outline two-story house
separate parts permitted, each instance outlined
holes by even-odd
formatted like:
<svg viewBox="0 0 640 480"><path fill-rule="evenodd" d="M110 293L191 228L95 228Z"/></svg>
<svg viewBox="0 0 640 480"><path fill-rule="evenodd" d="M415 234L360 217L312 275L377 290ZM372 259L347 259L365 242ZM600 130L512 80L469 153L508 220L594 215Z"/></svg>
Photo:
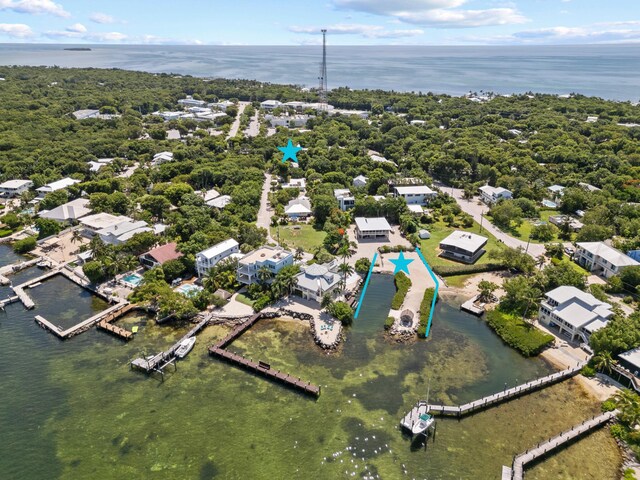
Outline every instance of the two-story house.
<svg viewBox="0 0 640 480"><path fill-rule="evenodd" d="M585 269L597 275L607 278L620 273L620 271L626 267L640 265L640 263L622 252L601 242L579 242L574 256L574 260Z"/></svg>
<svg viewBox="0 0 640 480"><path fill-rule="evenodd" d="M236 277L239 282L248 285L258 282L260 279L258 273L264 266L270 274L272 278L286 266L293 264L294 258L292 253L281 248L277 248L268 246L264 246L250 252L239 260Z"/></svg>
<svg viewBox="0 0 640 480"><path fill-rule="evenodd" d="M199 277L202 277L209 270L222 260L223 260L235 254L239 253L239 243L233 239L228 239L196 254L196 270Z"/></svg>
<svg viewBox="0 0 640 480"><path fill-rule="evenodd" d="M427 186L421 185L412 185L408 186L394 186L394 196L404 198L408 206L409 205L417 205L424 206L428 204L430 200L436 197L437 193Z"/></svg>
<svg viewBox="0 0 640 480"><path fill-rule="evenodd" d="M508 190L501 187L494 187L486 185L479 188L480 193L482 201L490 206L500 200L512 199L512 192Z"/></svg>
<svg viewBox="0 0 640 480"><path fill-rule="evenodd" d="M336 272L337 264L334 259L333 262L321 265L315 264L303 267L301 273L296 276L297 284L293 292L306 299L310 299L320 303L325 295L328 294L333 298L338 294L341 279L341 275Z"/></svg>
<svg viewBox="0 0 640 480"><path fill-rule="evenodd" d="M355 205L355 197L351 193L349 189L334 189L334 195L338 202L339 208L343 211L353 208Z"/></svg>

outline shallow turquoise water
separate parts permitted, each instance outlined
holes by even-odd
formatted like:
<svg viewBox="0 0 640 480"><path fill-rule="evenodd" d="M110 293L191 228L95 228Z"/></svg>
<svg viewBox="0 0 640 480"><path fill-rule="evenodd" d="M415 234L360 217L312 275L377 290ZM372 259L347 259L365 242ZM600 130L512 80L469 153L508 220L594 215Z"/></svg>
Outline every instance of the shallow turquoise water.
<svg viewBox="0 0 640 480"><path fill-rule="evenodd" d="M436 441L425 450L398 431L398 420L418 399L425 397L430 377L432 402L459 403L496 390L550 371L542 360L526 360L501 343L482 321L439 303L430 340L402 346L385 340L381 331L392 293L391 277L373 276L359 320L350 331L340 353L327 356L314 345L306 328L297 322L261 321L230 348L321 385L323 395L316 401L207 356L206 348L228 331L225 327L210 326L200 335L193 351L163 382L131 371L127 363L134 357L154 353L176 341L189 325L158 326L144 317L131 315L120 322L125 326L140 325L140 333L128 344L95 329L63 342L36 326L33 315L61 318L71 307L77 316L88 315L101 307L73 284L44 285L32 290L37 308L29 313L17 303L0 316L0 420L5 448L13 454L0 456L0 478L33 479L122 478L201 479L348 478L370 476L384 478L474 479L497 478L502 464L509 463L512 455L590 415L598 409L571 381L462 420L439 420ZM619 455L605 430L570 447L561 462L546 461L529 473L526 478L614 478Z"/></svg>

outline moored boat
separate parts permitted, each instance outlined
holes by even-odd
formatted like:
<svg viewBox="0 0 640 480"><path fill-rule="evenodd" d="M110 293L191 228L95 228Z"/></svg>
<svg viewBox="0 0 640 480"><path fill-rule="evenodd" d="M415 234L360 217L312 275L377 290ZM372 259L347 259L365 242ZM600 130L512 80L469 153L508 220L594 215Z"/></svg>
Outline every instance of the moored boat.
<svg viewBox="0 0 640 480"><path fill-rule="evenodd" d="M426 433L429 428L433 426L435 422L435 418L427 413L419 415L419 419L412 427L412 434L417 435Z"/></svg>
<svg viewBox="0 0 640 480"><path fill-rule="evenodd" d="M183 359L192 349L197 337L193 336L183 340L180 344L175 353L176 357Z"/></svg>

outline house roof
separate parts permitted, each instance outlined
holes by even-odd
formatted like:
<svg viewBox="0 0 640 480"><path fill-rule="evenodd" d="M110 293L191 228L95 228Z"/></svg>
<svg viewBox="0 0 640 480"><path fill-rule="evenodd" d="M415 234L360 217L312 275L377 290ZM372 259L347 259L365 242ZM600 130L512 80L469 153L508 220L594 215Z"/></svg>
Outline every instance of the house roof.
<svg viewBox="0 0 640 480"><path fill-rule="evenodd" d="M555 193L562 193L565 188L564 186L559 185L555 184L555 185L548 186L547 189Z"/></svg>
<svg viewBox="0 0 640 480"><path fill-rule="evenodd" d="M579 300L587 306L594 307L600 305L610 305L599 300L589 293L583 291L573 286L560 286L546 293L546 296L552 300L556 301L559 305L571 300Z"/></svg>
<svg viewBox="0 0 640 480"><path fill-rule="evenodd" d="M88 206L90 200L82 198L80 198L54 208L48 211L40 212L39 216L43 218L53 219L59 221L75 220L86 215L92 211Z"/></svg>
<svg viewBox="0 0 640 480"><path fill-rule="evenodd" d="M149 251L145 254L151 257L155 260L160 264L163 264L168 261L177 259L183 256L183 253L176 251L177 243L173 242L157 247Z"/></svg>
<svg viewBox="0 0 640 480"><path fill-rule="evenodd" d="M598 315L578 303L571 303L565 307L554 310L555 314L564 321L576 329L586 325L599 317Z"/></svg>
<svg viewBox="0 0 640 480"><path fill-rule="evenodd" d="M594 255L602 258L613 265L619 267L640 265L640 263L620 251L601 242L578 242L577 246Z"/></svg>
<svg viewBox="0 0 640 480"><path fill-rule="evenodd" d="M384 217L367 218L363 217L356 217L355 222L358 229L363 232L370 231L390 231L391 227L387 221Z"/></svg>
<svg viewBox="0 0 640 480"><path fill-rule="evenodd" d="M29 186L33 185L33 184L31 180L24 180L17 179L13 180L10 180L6 181L1 184L0 183L0 188L9 189L17 189L25 186Z"/></svg>
<svg viewBox="0 0 640 480"><path fill-rule="evenodd" d="M368 180L368 178L363 175L359 175L355 177L354 177L353 181L354 183L357 181L366 183Z"/></svg>
<svg viewBox="0 0 640 480"><path fill-rule="evenodd" d="M128 239L136 233L140 233L143 231L151 231L146 222L142 221L135 221L126 217L126 219L117 223L108 226L97 231L97 234L106 236L113 235L121 239ZM127 236L125 236L131 232L135 232ZM139 230L141 231L134 231Z"/></svg>
<svg viewBox="0 0 640 480"><path fill-rule="evenodd" d="M219 208L221 209L225 207L231 202L232 198L231 196L227 195L223 195L206 202L207 205L211 207Z"/></svg>
<svg viewBox="0 0 640 480"><path fill-rule="evenodd" d="M394 187L399 195L414 194L420 194L425 195L436 194L433 190L427 186L422 185L420 186L398 186Z"/></svg>
<svg viewBox="0 0 640 480"><path fill-rule="evenodd" d="M456 230L440 242L440 246L449 246L458 248L468 252L476 252L486 244L489 238L483 236L468 232Z"/></svg>
<svg viewBox="0 0 640 480"><path fill-rule="evenodd" d="M512 194L512 192L504 188L500 187L494 187L487 185L480 187L479 190L488 195L501 195L505 193Z"/></svg>
<svg viewBox="0 0 640 480"><path fill-rule="evenodd" d="M227 251L234 248L239 246L239 243L234 239L228 239L198 253L197 255L210 259Z"/></svg>
<svg viewBox="0 0 640 480"><path fill-rule="evenodd" d="M276 248L268 246L264 246L250 252L241 259L240 264L249 265L259 262L263 262L269 260L278 261L283 259L292 255L292 253L281 248Z"/></svg>
<svg viewBox="0 0 640 480"><path fill-rule="evenodd" d="M329 290L340 282L340 276L336 273L331 272L327 264L323 265L318 264L314 264L303 268L303 271L297 275L297 283L299 287L314 291L318 290L325 291Z"/></svg>
<svg viewBox="0 0 640 480"><path fill-rule="evenodd" d="M71 179L67 177L62 179L45 185L35 190L42 192L51 192L59 190L70 186L77 183L80 183L80 180Z"/></svg>
<svg viewBox="0 0 640 480"><path fill-rule="evenodd" d="M423 207L420 205L408 205L407 207L411 213L423 213Z"/></svg>
<svg viewBox="0 0 640 480"><path fill-rule="evenodd" d="M117 216L104 212L86 216L79 222L83 225L94 230L98 230L106 228L120 223L126 221L132 221L131 217L123 216Z"/></svg>
<svg viewBox="0 0 640 480"><path fill-rule="evenodd" d="M619 358L624 360L628 363L632 365L640 370L640 347L638 347L633 349L626 352L619 354Z"/></svg>
<svg viewBox="0 0 640 480"><path fill-rule="evenodd" d="M296 214L310 214L312 213L311 209L310 209L303 204L301 203L295 203L288 205L285 209L285 214L289 215Z"/></svg>

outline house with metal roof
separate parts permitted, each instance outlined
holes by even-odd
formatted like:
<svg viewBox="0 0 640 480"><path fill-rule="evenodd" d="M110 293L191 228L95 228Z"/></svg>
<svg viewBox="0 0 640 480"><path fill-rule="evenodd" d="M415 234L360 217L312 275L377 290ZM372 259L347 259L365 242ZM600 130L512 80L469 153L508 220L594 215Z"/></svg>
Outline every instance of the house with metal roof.
<svg viewBox="0 0 640 480"><path fill-rule="evenodd" d="M42 211L38 213L38 216L42 218L52 219L61 222L73 222L87 215L93 211L89 207L89 199L78 198L47 211Z"/></svg>
<svg viewBox="0 0 640 480"><path fill-rule="evenodd" d="M296 276L297 284L293 292L306 299L313 300L320 303L325 295L329 294L333 299L339 292L341 276L337 271L337 263L334 261L327 264L315 264L301 267L301 273Z"/></svg>
<svg viewBox="0 0 640 480"><path fill-rule="evenodd" d="M418 205L423 206L428 204L430 200L436 197L437 193L427 186L423 185L412 185L408 186L394 186L394 195L397 199L399 197L405 199L407 205Z"/></svg>
<svg viewBox="0 0 640 480"><path fill-rule="evenodd" d="M385 217L380 217L369 218L361 217L356 217L355 220L356 225L355 232L358 239L384 239L388 241L391 231L391 227Z"/></svg>
<svg viewBox="0 0 640 480"><path fill-rule="evenodd" d="M490 206L500 200L512 199L512 192L504 188L500 187L494 187L486 185L479 188L480 193L482 201Z"/></svg>
<svg viewBox="0 0 640 480"><path fill-rule="evenodd" d="M622 252L602 242L579 242L574 256L574 260L585 269L597 275L607 278L620 273L621 270L627 267L640 265L640 263Z"/></svg>
<svg viewBox="0 0 640 480"><path fill-rule="evenodd" d="M234 239L228 239L196 254L196 270L199 277L201 277L209 270L222 260L226 259L235 254L239 254L239 243Z"/></svg>
<svg viewBox="0 0 640 480"><path fill-rule="evenodd" d="M457 261L471 264L478 260L486 251L482 248L486 245L488 238L483 236L468 232L456 230L440 242L441 256Z"/></svg>

